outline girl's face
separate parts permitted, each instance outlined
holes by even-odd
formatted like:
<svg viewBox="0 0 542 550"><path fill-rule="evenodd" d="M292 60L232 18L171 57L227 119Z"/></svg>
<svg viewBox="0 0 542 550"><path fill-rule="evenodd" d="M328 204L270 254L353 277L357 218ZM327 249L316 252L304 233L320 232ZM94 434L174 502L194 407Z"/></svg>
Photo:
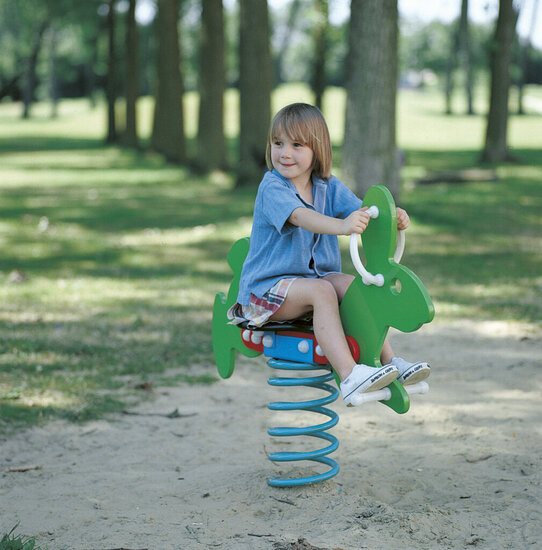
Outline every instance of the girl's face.
<svg viewBox="0 0 542 550"><path fill-rule="evenodd" d="M291 180L295 184L304 185L309 182L312 171L314 154L311 148L299 142L293 141L287 136L282 133L273 138L271 145L271 158L273 166L279 173L282 176Z"/></svg>

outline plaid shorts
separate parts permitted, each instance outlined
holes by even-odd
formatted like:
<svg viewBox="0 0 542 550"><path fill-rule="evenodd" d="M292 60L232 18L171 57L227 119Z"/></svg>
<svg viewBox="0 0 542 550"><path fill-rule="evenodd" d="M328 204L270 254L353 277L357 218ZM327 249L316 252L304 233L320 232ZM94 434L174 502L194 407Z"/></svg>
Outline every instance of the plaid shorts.
<svg viewBox="0 0 542 550"><path fill-rule="evenodd" d="M266 323L273 314L277 311L284 301L287 295L289 288L296 278L284 278L279 281L268 291L260 298L251 293L249 305L234 304L229 310L227 314L230 324L237 324L248 321L250 326L259 327Z"/></svg>

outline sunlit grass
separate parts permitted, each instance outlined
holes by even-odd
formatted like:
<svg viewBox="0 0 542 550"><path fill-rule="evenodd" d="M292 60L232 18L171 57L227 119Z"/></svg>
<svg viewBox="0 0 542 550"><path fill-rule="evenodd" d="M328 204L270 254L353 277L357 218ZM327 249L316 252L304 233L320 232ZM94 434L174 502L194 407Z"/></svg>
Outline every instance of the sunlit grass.
<svg viewBox="0 0 542 550"><path fill-rule="evenodd" d="M0 430L56 417L84 420L118 410L146 395L140 384L208 383L215 379L210 334L211 311L215 292L227 290L231 276L225 257L233 241L249 234L255 189L233 190L234 174L214 173L203 177L164 162L160 156L104 146L105 114L102 107L92 110L86 101L61 102L58 119L50 120L47 105L37 105L32 119L21 122L17 105L0 104L0 302ZM454 171L476 166L484 127L483 115L446 117L442 112L442 99L436 89L425 92L401 92L399 100L399 141L406 157L401 201L412 217L404 263L421 276L436 304L438 318L446 320L467 318L513 320L539 327L542 316L542 201L541 116L512 117L510 144L520 163L494 166L497 181L425 185L412 183L430 172ZM335 149L340 153L344 123L344 90L330 88L323 101ZM279 87L273 98L274 110L291 101L313 101L305 85ZM229 90L226 131L233 140L237 131L238 95ZM187 135L195 136L197 96L188 94L185 103ZM145 97L140 101L142 136L148 140L153 102ZM344 239L344 269L351 269Z"/></svg>

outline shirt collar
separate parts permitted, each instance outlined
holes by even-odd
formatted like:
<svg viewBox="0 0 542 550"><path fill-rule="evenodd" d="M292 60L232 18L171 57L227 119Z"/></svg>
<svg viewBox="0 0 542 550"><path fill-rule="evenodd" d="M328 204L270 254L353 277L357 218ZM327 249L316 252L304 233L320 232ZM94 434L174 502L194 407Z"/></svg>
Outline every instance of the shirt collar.
<svg viewBox="0 0 542 550"><path fill-rule="evenodd" d="M296 192L297 192L297 190L295 186L291 181L290 179L283 177L276 169L272 169L272 173L288 184L290 188ZM314 175L312 176L313 184L313 185L317 187L319 191L321 190L322 186L326 186L326 181Z"/></svg>
<svg viewBox="0 0 542 550"><path fill-rule="evenodd" d="M301 201L309 207L318 211L323 212L326 199L327 186L325 180L314 175L312 176L313 184L313 200L314 204L309 204L305 202L299 194L296 187L290 179L283 177L275 168L271 172L286 183L292 191L294 191Z"/></svg>

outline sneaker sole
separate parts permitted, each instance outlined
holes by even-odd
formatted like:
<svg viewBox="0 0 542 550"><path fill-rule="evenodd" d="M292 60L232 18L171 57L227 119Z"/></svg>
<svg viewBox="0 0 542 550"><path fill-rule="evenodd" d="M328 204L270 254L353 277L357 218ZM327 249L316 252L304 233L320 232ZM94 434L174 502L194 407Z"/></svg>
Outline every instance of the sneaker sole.
<svg viewBox="0 0 542 550"><path fill-rule="evenodd" d="M405 372L402 376L398 377L398 381L404 386L408 385L412 385L422 381L429 377L431 371L430 367L426 364L420 364L413 367Z"/></svg>
<svg viewBox="0 0 542 550"><path fill-rule="evenodd" d="M377 391L387 386L397 379L398 371L395 366L387 366L377 370L372 376L367 379L354 390L351 395L358 393L364 393L372 391Z"/></svg>

